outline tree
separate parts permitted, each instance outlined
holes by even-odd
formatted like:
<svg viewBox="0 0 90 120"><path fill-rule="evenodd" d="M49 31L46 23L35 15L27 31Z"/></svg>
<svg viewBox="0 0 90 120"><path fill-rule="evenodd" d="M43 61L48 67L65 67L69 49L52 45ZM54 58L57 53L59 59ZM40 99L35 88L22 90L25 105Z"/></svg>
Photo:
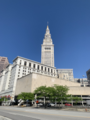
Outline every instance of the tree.
<svg viewBox="0 0 90 120"><path fill-rule="evenodd" d="M8 100L7 97L3 96L5 97L0 98L0 105L2 102L6 102Z"/></svg>
<svg viewBox="0 0 90 120"><path fill-rule="evenodd" d="M21 99L26 101L27 100L31 100L29 101L34 100L34 94L32 93L28 93L22 92L22 93L18 95L17 99Z"/></svg>
<svg viewBox="0 0 90 120"><path fill-rule="evenodd" d="M67 96L68 88L69 87L65 86L54 85L53 87L49 87L43 86L37 88L34 92L35 95L36 93L38 97L44 97L44 101L46 101L46 97L49 97L50 100L55 102L57 100L60 104L61 101L66 100ZM46 102L44 102L45 107L46 109Z"/></svg>
<svg viewBox="0 0 90 120"><path fill-rule="evenodd" d="M44 105L46 109L46 98L48 95L48 91L46 86L41 86L37 88L34 92L34 94L37 94L39 96L36 98L44 97Z"/></svg>
<svg viewBox="0 0 90 120"><path fill-rule="evenodd" d="M70 101L72 102L72 106L73 106L73 102L77 103L76 104L80 101L82 101L82 98L78 97L73 97L72 95L68 95L68 97L67 101L71 102Z"/></svg>
<svg viewBox="0 0 90 120"><path fill-rule="evenodd" d="M78 97L73 97L73 101L74 100L76 104L80 101L82 101L82 98Z"/></svg>
<svg viewBox="0 0 90 120"><path fill-rule="evenodd" d="M67 94L67 93L69 89L67 86L54 85L55 90L56 94L57 95L55 95L57 100L59 103L59 108L60 106L60 102L63 102L63 100L67 100L68 95Z"/></svg>

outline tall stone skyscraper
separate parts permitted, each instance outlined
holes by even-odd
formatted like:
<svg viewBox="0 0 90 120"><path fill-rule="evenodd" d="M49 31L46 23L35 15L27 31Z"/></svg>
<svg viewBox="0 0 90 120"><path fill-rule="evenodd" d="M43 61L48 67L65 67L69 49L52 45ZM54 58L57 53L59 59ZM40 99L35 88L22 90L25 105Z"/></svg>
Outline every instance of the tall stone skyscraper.
<svg viewBox="0 0 90 120"><path fill-rule="evenodd" d="M46 64L46 65L54 67L54 45L52 41L50 31L48 26L47 25L45 36L43 40L42 48L41 53L41 62L42 64Z"/></svg>

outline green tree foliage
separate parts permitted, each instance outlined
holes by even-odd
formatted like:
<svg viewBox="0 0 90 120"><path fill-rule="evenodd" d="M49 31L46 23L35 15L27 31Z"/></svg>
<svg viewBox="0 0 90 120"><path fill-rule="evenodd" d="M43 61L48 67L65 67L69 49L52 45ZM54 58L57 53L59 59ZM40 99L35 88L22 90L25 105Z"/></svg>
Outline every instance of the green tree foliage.
<svg viewBox="0 0 90 120"><path fill-rule="evenodd" d="M55 96L57 101L59 102L59 106L60 106L60 102L64 102L62 101L67 100L68 96L67 93L69 89L67 86L54 85L54 87L56 94Z"/></svg>
<svg viewBox="0 0 90 120"><path fill-rule="evenodd" d="M6 101L9 100L5 97L2 97L0 100L0 102Z"/></svg>
<svg viewBox="0 0 90 120"><path fill-rule="evenodd" d="M75 103L76 104L80 101L82 101L82 98L80 97L73 97L72 95L68 95L67 101L72 103L72 106L74 101Z"/></svg>
<svg viewBox="0 0 90 120"><path fill-rule="evenodd" d="M34 100L34 94L32 93L28 93L22 92L22 93L18 95L17 99L21 99L26 101L27 100L31 100L29 101Z"/></svg>
<svg viewBox="0 0 90 120"><path fill-rule="evenodd" d="M81 101L83 100L79 97L73 97L73 102L74 100L76 104L80 101Z"/></svg>
<svg viewBox="0 0 90 120"><path fill-rule="evenodd" d="M52 101L54 101L57 100L60 104L60 101L65 100L66 100L67 96L67 94L68 90L69 90L67 86L63 86L55 85L53 87L49 87L43 86L37 88L34 92L35 95L36 93L38 97L44 97L46 102L46 97L50 97L48 98Z"/></svg>
<svg viewBox="0 0 90 120"><path fill-rule="evenodd" d="M41 97L46 97L48 95L47 91L47 87L45 86L41 86L37 88L34 92L34 94L38 94L38 98Z"/></svg>

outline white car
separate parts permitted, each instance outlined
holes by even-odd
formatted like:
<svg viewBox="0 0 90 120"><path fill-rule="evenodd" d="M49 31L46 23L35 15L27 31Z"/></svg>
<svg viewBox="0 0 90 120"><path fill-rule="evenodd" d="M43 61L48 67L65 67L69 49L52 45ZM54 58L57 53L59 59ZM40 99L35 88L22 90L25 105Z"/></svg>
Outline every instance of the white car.
<svg viewBox="0 0 90 120"><path fill-rule="evenodd" d="M53 106L52 107L56 105L53 103L48 103L47 106L49 107Z"/></svg>
<svg viewBox="0 0 90 120"><path fill-rule="evenodd" d="M38 106L43 106L43 104L42 103L38 103Z"/></svg>
<svg viewBox="0 0 90 120"><path fill-rule="evenodd" d="M55 106L55 104L54 103L50 103L51 106Z"/></svg>

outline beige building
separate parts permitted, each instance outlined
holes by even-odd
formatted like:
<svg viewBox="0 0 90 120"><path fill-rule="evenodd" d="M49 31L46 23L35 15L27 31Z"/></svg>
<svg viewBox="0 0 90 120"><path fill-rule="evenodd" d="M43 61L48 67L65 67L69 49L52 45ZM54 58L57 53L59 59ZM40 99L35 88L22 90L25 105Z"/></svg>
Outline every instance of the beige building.
<svg viewBox="0 0 90 120"><path fill-rule="evenodd" d="M52 77L50 76L51 77L47 76L37 73L33 73L31 74L30 74L21 78L17 80L16 91L16 95L22 92L32 92L37 88L41 86L45 86L43 85L49 86L53 86L54 84L61 85L72 86L76 87L80 87L80 84L76 82L65 80L53 77L52 75Z"/></svg>
<svg viewBox="0 0 90 120"><path fill-rule="evenodd" d="M62 85L65 86L65 85L69 87L68 95L69 94L70 94L74 96L77 96L82 97L83 101L83 103L86 103L86 100L90 99L90 87L81 87L81 84L73 81L65 80L49 76L47 76L37 73L30 73L32 74L28 74L28 75L18 79L17 82L15 94L16 96L22 92L34 92L35 89L41 86L45 86L45 84L48 88L48 86L52 86L56 84L58 85Z"/></svg>
<svg viewBox="0 0 90 120"><path fill-rule="evenodd" d="M61 79L69 80L70 81L74 81L73 70L74 69L57 69L58 78Z"/></svg>

